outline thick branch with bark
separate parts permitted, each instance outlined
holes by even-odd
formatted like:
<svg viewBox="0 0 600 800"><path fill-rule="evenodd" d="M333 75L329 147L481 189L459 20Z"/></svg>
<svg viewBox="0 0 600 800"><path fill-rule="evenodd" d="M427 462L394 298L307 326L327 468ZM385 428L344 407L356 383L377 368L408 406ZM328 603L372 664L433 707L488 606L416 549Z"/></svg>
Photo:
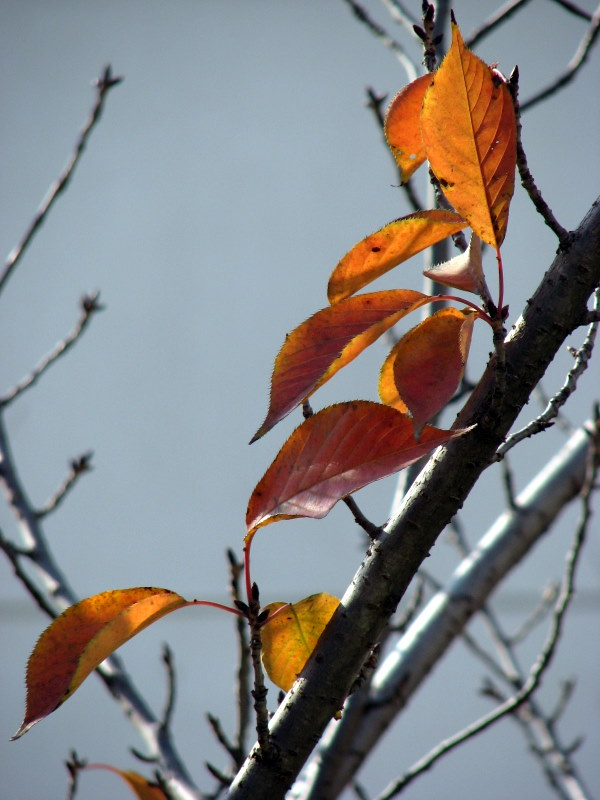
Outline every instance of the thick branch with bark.
<svg viewBox="0 0 600 800"><path fill-rule="evenodd" d="M381 632L405 592L411 580L445 526L458 511L483 471L491 464L501 443L564 340L580 323L589 298L600 281L600 204L597 200L575 232L570 249L558 254L506 341L503 382L499 381L495 355L491 359L483 376L455 424L461 427L477 424L476 429L436 452L409 492L398 514L390 522L382 539L371 546L310 661L275 714L271 724L272 741L279 754L278 762L262 763L255 748L232 783L228 800L271 800L285 795L331 718L339 710L370 649L376 644ZM501 382L504 388L501 396L497 388Z"/></svg>

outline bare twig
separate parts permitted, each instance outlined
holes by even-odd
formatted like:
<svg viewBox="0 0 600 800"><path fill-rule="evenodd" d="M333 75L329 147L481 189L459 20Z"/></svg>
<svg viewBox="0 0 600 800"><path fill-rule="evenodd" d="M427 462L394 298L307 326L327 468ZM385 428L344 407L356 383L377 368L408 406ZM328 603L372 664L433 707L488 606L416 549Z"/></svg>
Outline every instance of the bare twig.
<svg viewBox="0 0 600 800"><path fill-rule="evenodd" d="M517 163L522 185L529 195L536 209L546 223L559 239L561 249L566 249L571 241L571 235L556 219L552 211L537 187L528 166L526 156L522 142L521 108L518 98L518 82L519 76L518 69L515 67L508 83L513 98L516 120L517 144Z"/></svg>
<svg viewBox="0 0 600 800"><path fill-rule="evenodd" d="M418 22L418 18L413 15L399 0L382 0L382 4L386 7L393 21L401 25L413 36L414 36L413 26Z"/></svg>
<svg viewBox="0 0 600 800"><path fill-rule="evenodd" d="M472 49L483 39L497 28L501 24L505 22L518 10L527 4L530 0L510 0L498 9L486 20L467 37L465 39L465 44Z"/></svg>
<svg viewBox="0 0 600 800"><path fill-rule="evenodd" d="M345 0L345 1L359 21L366 25L369 30L394 54L405 70L408 78L409 82L415 79L418 73L417 66L407 54L403 46L396 40L378 23L370 16L363 6L354 0Z"/></svg>
<svg viewBox="0 0 600 800"><path fill-rule="evenodd" d="M511 448L520 442L546 429L557 415L560 409L575 390L579 378L587 368L593 350L599 323L594 321L589 327L585 338L580 348L572 353L575 357L574 364L567 374L565 381L560 389L550 400L545 410L525 427L508 437L505 443L498 448L497 455L497 460L501 460ZM596 291L594 297L594 308L598 309L600 305L600 286Z"/></svg>
<svg viewBox="0 0 600 800"><path fill-rule="evenodd" d="M165 666L167 681L167 691L165 707L162 716L161 727L166 729L170 727L174 710L176 698L176 675L174 662L172 652L168 644L164 644L162 650L162 659Z"/></svg>
<svg viewBox="0 0 600 800"><path fill-rule="evenodd" d="M492 711L434 748L407 771L403 777L389 786L375 800L390 800L397 795L420 774L427 770L441 757L469 739L482 732L506 715L514 712L528 700L537 688L555 653L562 633L565 615L573 596L575 575L591 516L591 496L594 489L598 470L599 436L596 420L596 430L589 448L588 468L581 495L582 499L582 510L572 546L567 559L567 564L561 585L561 590L554 609L550 630L543 648L535 662L532 666L527 679L519 691Z"/></svg>
<svg viewBox="0 0 600 800"><path fill-rule="evenodd" d="M87 144L89 138L101 115L108 92L124 79L113 75L109 64L94 83L96 90L96 99L90 114L79 136L67 165L49 191L35 215L29 227L20 241L9 255L6 264L0 277L0 293L37 231L42 224L55 201L68 185L77 164Z"/></svg>
<svg viewBox="0 0 600 800"><path fill-rule="evenodd" d="M560 587L558 583L553 583L545 588L538 603L525 620L521 624L519 628L510 636L508 640L512 646L518 644L524 640L534 628L542 622L550 612L556 601Z"/></svg>
<svg viewBox="0 0 600 800"><path fill-rule="evenodd" d="M559 5L572 14L588 21L592 20L592 14L586 10L581 8L568 0L551 0Z"/></svg>
<svg viewBox="0 0 600 800"><path fill-rule="evenodd" d="M69 774L69 779L67 789L66 800L74 800L77 792L79 775L81 771L86 765L86 760L81 760L74 749L70 755L70 759L64 762Z"/></svg>
<svg viewBox="0 0 600 800"><path fill-rule="evenodd" d="M251 667L247 620L238 616L236 620L236 627L239 653L236 677L237 681L237 708L238 714L236 740L235 748L230 752L237 768L242 764L247 748L246 743L250 720L251 697L250 690L250 681ZM238 561L233 551L229 548L227 555L230 567L230 592L233 602L241 601L240 577L243 573L243 563Z"/></svg>
<svg viewBox="0 0 600 800"><path fill-rule="evenodd" d="M0 407L9 405L13 401L22 393L33 386L46 371L51 366L73 346L85 330L95 312L102 310L103 306L98 301L99 293L95 292L89 295L85 295L80 301L81 315L72 331L47 355L41 361L28 376L10 390L4 397L0 398Z"/></svg>
<svg viewBox="0 0 600 800"><path fill-rule="evenodd" d="M563 72L551 83L546 87L524 101L521 105L521 111L525 112L540 102L551 96L567 85L576 77L577 73L584 64L598 36L600 29L600 5L594 13L591 19L590 24L574 55Z"/></svg>
<svg viewBox="0 0 600 800"><path fill-rule="evenodd" d="M375 540L382 534L382 527L374 524L365 516L354 499L351 495L345 495L342 499L353 515L355 522L364 530L371 540Z"/></svg>
<svg viewBox="0 0 600 800"><path fill-rule="evenodd" d="M260 611L259 591L255 582L252 586L252 595L248 618L250 626L250 650L254 674L254 687L251 693L254 700L254 707L256 715L256 728L261 757L268 759L275 756L270 738L269 725L269 715L266 701L268 690L265 684L261 660L262 643L261 634L261 628L264 621L263 616Z"/></svg>
<svg viewBox="0 0 600 800"><path fill-rule="evenodd" d="M93 453L89 451L70 461L70 472L61 485L47 503L36 512L39 518L44 517L56 510L73 488L81 476L92 469L91 464Z"/></svg>

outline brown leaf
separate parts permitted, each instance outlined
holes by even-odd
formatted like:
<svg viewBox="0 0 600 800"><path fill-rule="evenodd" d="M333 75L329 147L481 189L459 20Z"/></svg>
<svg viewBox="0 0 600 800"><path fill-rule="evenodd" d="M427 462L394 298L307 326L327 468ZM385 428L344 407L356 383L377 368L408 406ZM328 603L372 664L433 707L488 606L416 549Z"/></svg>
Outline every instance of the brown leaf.
<svg viewBox="0 0 600 800"><path fill-rule="evenodd" d="M394 221L357 243L342 259L335 268L330 277L328 287L328 299L332 305L353 294L361 288L399 264L430 246L463 229L467 223L456 213L444 210L431 210L417 212Z"/></svg>
<svg viewBox="0 0 600 800"><path fill-rule="evenodd" d="M419 441L415 440L413 420L392 408L368 401L352 401L327 407L309 418L292 433L253 492L249 502L246 519L248 544L258 528L279 520L301 517L323 518L338 500L370 483L408 466L437 446L463 434L465 430L442 430L429 426L424 427Z"/></svg>
<svg viewBox="0 0 600 800"><path fill-rule="evenodd" d="M421 117L421 130L428 160L448 200L469 223L475 233L496 250L505 238L510 202L513 193L516 159L516 127L513 103L509 90L498 74L465 47L458 26L452 23L452 45L425 95Z"/></svg>
<svg viewBox="0 0 600 800"><path fill-rule="evenodd" d="M432 81L432 75L426 74L418 78L402 89L393 99L387 111L384 126L385 136L396 161L401 171L401 179L404 184L424 161L426 157L421 135L420 118L424 95Z"/></svg>
<svg viewBox="0 0 600 800"><path fill-rule="evenodd" d="M392 290L355 296L317 312L288 335L275 361L271 382L270 404L266 419L252 439L251 443L261 437L292 410L310 396L343 367L350 362L400 319L411 311L428 302L430 298L422 293L410 290Z"/></svg>
<svg viewBox="0 0 600 800"><path fill-rule="evenodd" d="M264 608L272 613L286 605L288 606L263 627L261 635L262 643L262 659L265 670L273 683L286 692L290 689L297 677L301 672L313 651L322 633L340 602L337 598L325 593L312 595L294 604L272 603Z"/></svg>

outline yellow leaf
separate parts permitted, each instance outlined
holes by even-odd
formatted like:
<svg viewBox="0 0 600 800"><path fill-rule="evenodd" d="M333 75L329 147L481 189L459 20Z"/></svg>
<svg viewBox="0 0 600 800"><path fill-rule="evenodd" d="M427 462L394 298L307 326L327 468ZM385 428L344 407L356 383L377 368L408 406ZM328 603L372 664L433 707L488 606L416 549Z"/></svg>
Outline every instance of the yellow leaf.
<svg viewBox="0 0 600 800"><path fill-rule="evenodd" d="M458 214L444 210L431 210L417 212L394 221L357 243L342 259L335 268L329 279L328 290L328 299L332 305L346 298L402 262L430 246L463 229L467 223Z"/></svg>
<svg viewBox="0 0 600 800"><path fill-rule="evenodd" d="M421 135L420 118L423 100L426 91L432 81L432 76L427 74L418 78L402 89L393 99L386 114L384 128L386 139L397 163L400 168L402 183L406 183L411 176L425 160L426 157Z"/></svg>
<svg viewBox="0 0 600 800"><path fill-rule="evenodd" d="M290 604L271 621L267 622L262 630L262 661L269 678L284 691L288 691L302 670L316 646L322 633L339 604L339 599L325 593L319 593L306 598L295 604ZM272 613L286 604L278 602L269 604L266 608Z"/></svg>
<svg viewBox="0 0 600 800"><path fill-rule="evenodd" d="M447 198L461 216L467 219L474 232L484 241L497 249L505 238L510 202L513 193L516 158L516 126L513 102L507 86L503 79L465 46L457 25L452 23L452 45L425 95L421 117L421 132L428 160Z"/></svg>

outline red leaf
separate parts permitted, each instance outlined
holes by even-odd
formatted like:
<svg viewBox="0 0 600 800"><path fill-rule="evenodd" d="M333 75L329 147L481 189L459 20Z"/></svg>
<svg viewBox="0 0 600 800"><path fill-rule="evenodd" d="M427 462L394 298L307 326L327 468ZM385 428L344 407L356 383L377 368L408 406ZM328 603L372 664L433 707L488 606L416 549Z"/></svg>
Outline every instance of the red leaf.
<svg viewBox="0 0 600 800"><path fill-rule="evenodd" d="M430 300L427 295L412 290L391 290L352 297L316 313L288 335L275 361L272 377L269 409L266 419L252 439L251 443L261 437L292 410L310 396L336 373L350 362L402 317Z"/></svg>
<svg viewBox="0 0 600 800"><path fill-rule="evenodd" d="M412 416L417 436L424 424L439 412L453 396L461 380L468 354L475 314L446 307L429 317L407 333L395 346L387 358L393 360L394 380L399 396L406 404Z"/></svg>
<svg viewBox="0 0 600 800"><path fill-rule="evenodd" d="M413 420L392 408L368 401L353 401L327 407L308 419L292 433L255 489L250 499L246 518L247 530L246 543L250 540L258 528L277 520L301 517L322 518L345 495L410 465L437 446L463 434L465 430L442 430L429 426L424 427L419 441L415 440Z"/></svg>

